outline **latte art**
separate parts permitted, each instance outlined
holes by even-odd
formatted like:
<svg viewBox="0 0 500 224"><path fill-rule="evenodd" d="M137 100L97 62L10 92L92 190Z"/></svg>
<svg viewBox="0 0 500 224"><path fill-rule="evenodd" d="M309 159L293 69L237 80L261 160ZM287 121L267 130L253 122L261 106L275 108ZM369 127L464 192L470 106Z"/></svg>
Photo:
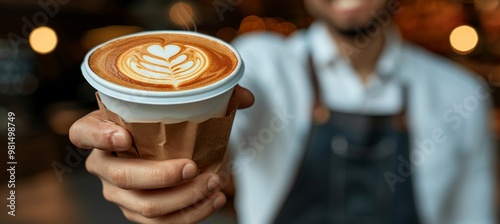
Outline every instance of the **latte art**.
<svg viewBox="0 0 500 224"><path fill-rule="evenodd" d="M106 44L95 51L90 58L90 67L98 75L107 80L120 85L138 89L157 91L176 91L196 88L210 84L222 79L231 73L236 68L237 60L233 52L223 45L207 39L183 34L154 34L120 39Z"/></svg>
<svg viewBox="0 0 500 224"><path fill-rule="evenodd" d="M171 44L163 46L156 45L147 46L147 52L142 53L133 48L130 49L119 57L117 62L121 66L117 66L120 72L137 81L156 84L168 84L177 87L181 84L190 82L203 74L207 67L208 63L208 57L200 50L192 46L180 46Z"/></svg>

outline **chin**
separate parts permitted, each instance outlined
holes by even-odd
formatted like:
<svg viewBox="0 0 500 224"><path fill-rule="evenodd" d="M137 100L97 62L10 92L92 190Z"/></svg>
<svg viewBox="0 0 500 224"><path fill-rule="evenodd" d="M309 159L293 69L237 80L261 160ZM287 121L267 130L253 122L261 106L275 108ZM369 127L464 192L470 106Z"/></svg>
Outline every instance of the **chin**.
<svg viewBox="0 0 500 224"><path fill-rule="evenodd" d="M340 23L335 20L324 20L329 27L331 31L335 31L337 33L341 35L350 37L353 36L357 35L358 33L361 29L359 28L362 28L372 20L366 20L368 21L364 22L355 21L357 22L351 21L343 23Z"/></svg>
<svg viewBox="0 0 500 224"><path fill-rule="evenodd" d="M354 37L359 34L359 28L358 30L354 28L356 27L348 28L341 28L333 26L330 26L330 30L334 31L336 33L346 37Z"/></svg>

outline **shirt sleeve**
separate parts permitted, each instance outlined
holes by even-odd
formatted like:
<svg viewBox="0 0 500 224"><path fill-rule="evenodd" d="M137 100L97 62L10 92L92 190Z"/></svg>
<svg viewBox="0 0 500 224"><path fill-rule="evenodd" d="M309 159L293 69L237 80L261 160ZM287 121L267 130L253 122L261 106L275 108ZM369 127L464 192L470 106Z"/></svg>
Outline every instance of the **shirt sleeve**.
<svg viewBox="0 0 500 224"><path fill-rule="evenodd" d="M274 53L278 51L283 41L283 37L268 33L259 33L241 36L231 43L238 51L243 61L245 68L244 75L239 85L248 89L255 95L255 104L250 108L238 111L235 118L231 134L229 149L233 151L233 155L245 157L249 156L245 150L239 150L238 153L234 151L241 147L242 143L246 142L249 136L253 136L261 127L264 117L261 115L271 114L269 105L263 103L264 99L268 98L271 93L268 91L269 79L266 75L272 75L268 72L261 71L265 69L271 70L269 61L277 60Z"/></svg>
<svg viewBox="0 0 500 224"><path fill-rule="evenodd" d="M462 164L460 183L454 195L455 203L451 204L453 211L453 220L449 223L462 223L491 224L496 223L495 218L495 172L494 161L496 157L494 137L490 129L490 123L492 118L491 95L487 98L480 101L478 107L465 122L465 135L463 141L463 150L460 156Z"/></svg>

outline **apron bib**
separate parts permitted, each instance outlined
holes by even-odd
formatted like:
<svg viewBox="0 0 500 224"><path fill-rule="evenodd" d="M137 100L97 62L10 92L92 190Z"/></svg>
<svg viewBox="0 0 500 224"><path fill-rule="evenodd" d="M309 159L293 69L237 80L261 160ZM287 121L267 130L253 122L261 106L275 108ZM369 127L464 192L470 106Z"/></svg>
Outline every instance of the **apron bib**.
<svg viewBox="0 0 500 224"><path fill-rule="evenodd" d="M384 175L387 171L396 174L402 160L409 161L409 137L406 127L405 116L407 97L407 90L403 86L403 108L400 113L392 115L368 115L338 112L326 109L322 101L316 73L312 63L312 59L309 55L309 66L311 78L314 88L315 102L313 110L313 121L305 154L293 186L274 223L291 224L295 223L302 224L331 223L362 224L415 224L419 223L414 202L411 176L405 179L403 183L397 182L392 190Z"/></svg>

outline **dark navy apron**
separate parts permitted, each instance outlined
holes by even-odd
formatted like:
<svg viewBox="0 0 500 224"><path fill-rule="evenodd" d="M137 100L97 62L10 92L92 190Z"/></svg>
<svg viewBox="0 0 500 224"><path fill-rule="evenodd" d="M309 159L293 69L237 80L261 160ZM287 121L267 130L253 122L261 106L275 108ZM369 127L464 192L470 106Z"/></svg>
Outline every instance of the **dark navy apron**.
<svg viewBox="0 0 500 224"><path fill-rule="evenodd" d="M310 55L309 64L311 79L314 89L315 100L312 120L313 122L306 151L303 160L296 177L295 182L274 222L280 224L306 224L329 223L364 224L419 224L414 201L411 176L393 185L394 192L389 185L384 174L390 173L398 175L398 167L402 160L409 161L409 138L405 122L407 95L406 87L402 87L404 96L403 108L399 113L390 115L368 115L338 112L329 110L323 103L316 73Z"/></svg>

